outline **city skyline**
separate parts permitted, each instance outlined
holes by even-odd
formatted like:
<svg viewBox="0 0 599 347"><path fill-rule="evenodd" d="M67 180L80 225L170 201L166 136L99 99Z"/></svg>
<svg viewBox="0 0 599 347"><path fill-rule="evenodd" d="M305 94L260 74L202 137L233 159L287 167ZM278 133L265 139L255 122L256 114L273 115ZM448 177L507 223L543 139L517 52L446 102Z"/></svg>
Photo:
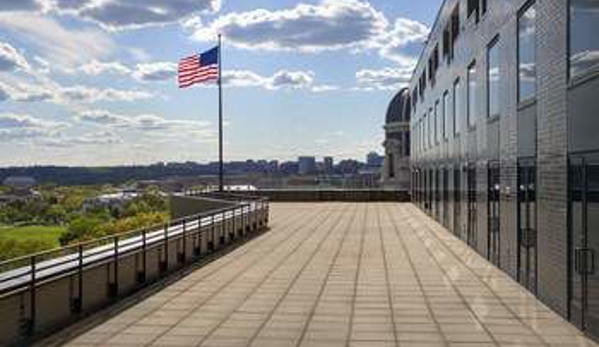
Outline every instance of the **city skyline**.
<svg viewBox="0 0 599 347"><path fill-rule="evenodd" d="M312 153L318 157L330 155L340 159L360 157L372 150L381 151L385 110L393 95L407 83L440 1L388 4L381 0L307 1L256 1L251 4L202 0L170 2L156 0L150 5L125 6L126 1L101 3L30 0L0 3L0 138L1 142L0 161L4 165L121 165L176 161L210 162L216 159L217 94L215 88L205 86L183 91L177 89L174 72L178 58L213 47L216 31L224 34L223 60L225 91L225 161L253 158L289 160L303 153Z"/></svg>

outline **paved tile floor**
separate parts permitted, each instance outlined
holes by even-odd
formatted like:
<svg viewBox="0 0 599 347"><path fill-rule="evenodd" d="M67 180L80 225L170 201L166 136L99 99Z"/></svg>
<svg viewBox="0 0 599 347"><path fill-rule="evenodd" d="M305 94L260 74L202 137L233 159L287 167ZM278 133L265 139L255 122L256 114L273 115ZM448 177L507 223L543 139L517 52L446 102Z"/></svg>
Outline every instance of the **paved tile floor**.
<svg viewBox="0 0 599 347"><path fill-rule="evenodd" d="M355 204L343 203L295 204L272 204L271 231L170 286L70 341L67 346L278 346L429 346L596 346L573 327L536 300L516 283L410 204L374 203Z"/></svg>

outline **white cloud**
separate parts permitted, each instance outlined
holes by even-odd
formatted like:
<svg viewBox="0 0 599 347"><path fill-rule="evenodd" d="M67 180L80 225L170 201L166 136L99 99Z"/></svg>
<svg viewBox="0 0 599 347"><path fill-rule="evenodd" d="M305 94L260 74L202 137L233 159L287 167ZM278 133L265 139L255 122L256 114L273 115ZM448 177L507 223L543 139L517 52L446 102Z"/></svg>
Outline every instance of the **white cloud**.
<svg viewBox="0 0 599 347"><path fill-rule="evenodd" d="M174 78L177 74L177 64L172 62L159 62L139 63L132 67L130 67L120 62L114 61L101 61L93 60L80 67L80 71L89 76L96 76L105 74L131 77L141 82L153 82L166 81Z"/></svg>
<svg viewBox="0 0 599 347"><path fill-rule="evenodd" d="M95 76L99 75L104 74L125 75L131 73L130 69L122 63L116 62L101 62L95 59L90 62L81 66L80 70L84 73L91 76Z"/></svg>
<svg viewBox="0 0 599 347"><path fill-rule="evenodd" d="M263 76L254 72L246 70L228 70L223 72L223 84L227 86L236 87L255 87L270 90L311 90L317 92L322 92L332 90L332 86L314 86L314 73L311 71L301 71L281 70L276 72L271 76Z"/></svg>
<svg viewBox="0 0 599 347"><path fill-rule="evenodd" d="M388 25L387 21L382 13L376 10L367 2L355 0L325 0L318 5L300 4L293 8L284 10L272 11L261 9L240 13L232 13L222 16L207 26L198 26L192 36L198 40L206 41L213 40L217 33L222 33L229 44L248 49L259 50L297 50L310 52L346 48L357 48L361 46L368 45L383 34Z"/></svg>
<svg viewBox="0 0 599 347"><path fill-rule="evenodd" d="M227 86L236 87L265 87L268 83L268 78L267 78L256 73L248 70L224 70L222 77L222 83Z"/></svg>
<svg viewBox="0 0 599 347"><path fill-rule="evenodd" d="M69 13L98 23L104 27L112 30L119 29L136 28L151 25L167 24L181 20L193 13L212 13L220 10L220 0L112 0L108 1L94 0L52 0L48 9L63 13Z"/></svg>
<svg viewBox="0 0 599 347"><path fill-rule="evenodd" d="M18 69L29 70L29 65L26 60L24 56L8 43L0 41L0 71L12 71Z"/></svg>
<svg viewBox="0 0 599 347"><path fill-rule="evenodd" d="M155 62L151 63L147 63L137 64L133 75L138 81L164 81L174 79L177 73L177 64L170 62Z"/></svg>
<svg viewBox="0 0 599 347"><path fill-rule="evenodd" d="M145 91L133 90L127 90L108 88L101 89L97 88L78 85L79 86L63 87L59 92L59 98L65 101L70 102L93 103L103 101L134 101L148 99L154 97L154 94Z"/></svg>
<svg viewBox="0 0 599 347"><path fill-rule="evenodd" d="M375 9L369 2L362 0L324 0L318 4L307 4L301 3L292 8L273 11L262 9L239 13L229 13L206 25L197 17L184 21L183 26L192 32L192 38L201 41L212 41L218 33L222 33L227 43L239 48L253 50L316 52L347 49L353 52L369 49L376 50L384 58L406 64L410 58L402 51L407 45L426 41L429 30L423 23L401 17L391 24L382 12Z"/></svg>
<svg viewBox="0 0 599 347"><path fill-rule="evenodd" d="M182 120L174 120L151 114L144 114L131 116L115 113L105 110L96 109L84 111L76 115L75 119L81 122L89 123L105 127L110 127L116 129L123 129L143 131L167 131L171 130L184 131L196 131L205 128L211 124L209 122Z"/></svg>
<svg viewBox="0 0 599 347"><path fill-rule="evenodd" d="M123 139L113 132L102 130L101 131L86 133L79 136L68 136L63 134L59 134L54 136L41 138L37 140L35 144L41 147L58 148L70 148L76 146L105 145L109 145L120 144L124 142Z"/></svg>
<svg viewBox="0 0 599 347"><path fill-rule="evenodd" d="M39 49L41 55L55 67L60 68L76 68L84 63L94 59L111 55L115 48L113 41L107 34L99 30L87 29L69 30L57 21L46 15L25 12L21 13L6 13L0 12L0 30L8 30L25 42Z"/></svg>
<svg viewBox="0 0 599 347"><path fill-rule="evenodd" d="M333 91L336 91L340 89L338 86L332 85L320 85L318 86L314 86L312 89L313 92L317 93L321 93Z"/></svg>
<svg viewBox="0 0 599 347"><path fill-rule="evenodd" d="M415 65L415 58L408 56L404 53L402 51L407 45L417 43L424 43L427 39L429 31L429 28L417 21L403 18L396 19L396 21L392 29L385 34L380 40L380 55L396 62L403 66L413 64Z"/></svg>
<svg viewBox="0 0 599 347"><path fill-rule="evenodd" d="M113 132L107 131L99 131L97 132L88 133L78 137L72 138L72 143L82 145L105 144L116 144L123 143L123 140L117 135Z"/></svg>
<svg viewBox="0 0 599 347"><path fill-rule="evenodd" d="M291 71L283 70L277 72L270 78L270 82L269 87L272 89L288 88L295 89L306 89L312 86L314 82L314 72L295 71Z"/></svg>
<svg viewBox="0 0 599 347"><path fill-rule="evenodd" d="M412 67L396 68L392 68L388 67L380 70L364 69L356 72L356 78L358 85L358 89L363 90L397 90L409 83L412 73Z"/></svg>
<svg viewBox="0 0 599 347"><path fill-rule="evenodd" d="M69 124L62 122L49 121L26 114L4 113L0 113L0 139L7 141L20 140L48 136L53 136L70 126Z"/></svg>
<svg viewBox="0 0 599 347"><path fill-rule="evenodd" d="M38 102L45 101L63 104L81 103L112 102L120 101L127 102L149 99L156 96L149 92L138 90L130 90L110 88L99 88L80 85L70 86L67 87L48 81L35 84L13 81L10 84L0 81L0 101L5 100L10 100L20 102Z"/></svg>
<svg viewBox="0 0 599 347"><path fill-rule="evenodd" d="M94 123L100 125L119 126L123 126L127 125L131 121L128 117L117 114L104 110L89 110L81 112L79 115L75 116L77 120L85 122Z"/></svg>
<svg viewBox="0 0 599 347"><path fill-rule="evenodd" d="M4 100L9 100L21 102L29 102L50 101L56 98L56 94L55 90L47 88L37 84L22 83L15 80L10 84L0 81L0 94L4 96ZM0 102L3 98L0 96Z"/></svg>

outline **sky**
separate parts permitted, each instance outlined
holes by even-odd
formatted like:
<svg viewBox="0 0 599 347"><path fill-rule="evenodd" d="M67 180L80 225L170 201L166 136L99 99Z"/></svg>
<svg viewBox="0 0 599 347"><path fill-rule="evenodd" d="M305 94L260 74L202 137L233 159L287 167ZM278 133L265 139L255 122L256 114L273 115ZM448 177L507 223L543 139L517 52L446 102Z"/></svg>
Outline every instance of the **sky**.
<svg viewBox="0 0 599 347"><path fill-rule="evenodd" d="M32 165L76 165L93 166L141 164L180 161L210 162L218 157L218 91L214 83L180 90L175 82L178 59L215 47L218 32L223 35L222 53L226 160L267 159L289 160L304 155L362 158L372 150L382 152L384 117L389 101L400 88L406 85L442 0L20 0L0 0L0 167Z"/></svg>

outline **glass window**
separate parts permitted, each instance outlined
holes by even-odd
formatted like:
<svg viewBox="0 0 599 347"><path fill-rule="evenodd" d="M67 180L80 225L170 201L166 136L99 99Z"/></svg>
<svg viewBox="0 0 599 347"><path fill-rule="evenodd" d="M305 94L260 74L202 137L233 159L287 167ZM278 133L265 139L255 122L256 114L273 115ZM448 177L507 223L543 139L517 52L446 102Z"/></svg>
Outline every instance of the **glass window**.
<svg viewBox="0 0 599 347"><path fill-rule="evenodd" d="M449 125L449 121L452 108L450 104L449 91L445 91L444 95L443 96L443 122L442 120L443 126L443 139L446 140L449 138L449 134L450 130Z"/></svg>
<svg viewBox="0 0 599 347"><path fill-rule="evenodd" d="M410 147L414 148L414 152L417 153L419 152L418 141L419 136L418 129L418 123L416 123L412 129L412 133L414 134L413 139L414 142L412 142L410 143Z"/></svg>
<svg viewBox="0 0 599 347"><path fill-rule="evenodd" d="M435 123L435 144L438 144L440 139L440 135L442 127L440 123L441 122L441 118L439 112L440 112L439 107L439 101L437 100L434 107Z"/></svg>
<svg viewBox="0 0 599 347"><path fill-rule="evenodd" d="M477 91L478 87L476 79L476 62L474 62L468 67L467 78L467 102L468 106L467 111L467 119L469 127L475 127L476 123L477 99Z"/></svg>
<svg viewBox="0 0 599 347"><path fill-rule="evenodd" d="M420 132L420 136L419 138L421 151L424 151L424 138L425 140L424 133L424 121L425 120L421 119L419 128Z"/></svg>
<svg viewBox="0 0 599 347"><path fill-rule="evenodd" d="M478 21L479 1L480 0L468 0L467 3L467 9L468 17L470 18L472 15L476 15L476 20Z"/></svg>
<svg viewBox="0 0 599 347"><path fill-rule="evenodd" d="M427 122L426 113L422 121L422 130L421 128L422 134L422 148L424 152L427 148L427 143L426 139L427 133Z"/></svg>
<svg viewBox="0 0 599 347"><path fill-rule="evenodd" d="M431 118L432 120L432 115L431 113L427 113L427 122L426 129L427 145L427 149L431 148L432 142L432 125Z"/></svg>
<svg viewBox="0 0 599 347"><path fill-rule="evenodd" d="M487 91L487 117L492 118L500 115L500 85L501 79L499 57L499 40L497 37L489 47L487 54L488 63L487 66L487 82L488 86Z"/></svg>
<svg viewBox="0 0 599 347"><path fill-rule="evenodd" d="M434 117L433 110L432 108L429 108L429 124L428 128L429 136L429 148L433 148L432 147L434 143L435 130L435 121Z"/></svg>
<svg viewBox="0 0 599 347"><path fill-rule="evenodd" d="M596 36L599 29L599 1L595 0L570 0L570 77L575 78L592 71L599 71L599 41Z"/></svg>
<svg viewBox="0 0 599 347"><path fill-rule="evenodd" d="M461 120L464 115L464 109L462 93L462 88L461 83L459 79L454 82L453 91L453 122L454 136L459 135L461 127Z"/></svg>
<svg viewBox="0 0 599 347"><path fill-rule="evenodd" d="M535 53L536 31L536 14L535 3L533 2L520 13L518 20L518 59L519 81L519 101L523 101L527 99L534 98L536 94L536 62Z"/></svg>

